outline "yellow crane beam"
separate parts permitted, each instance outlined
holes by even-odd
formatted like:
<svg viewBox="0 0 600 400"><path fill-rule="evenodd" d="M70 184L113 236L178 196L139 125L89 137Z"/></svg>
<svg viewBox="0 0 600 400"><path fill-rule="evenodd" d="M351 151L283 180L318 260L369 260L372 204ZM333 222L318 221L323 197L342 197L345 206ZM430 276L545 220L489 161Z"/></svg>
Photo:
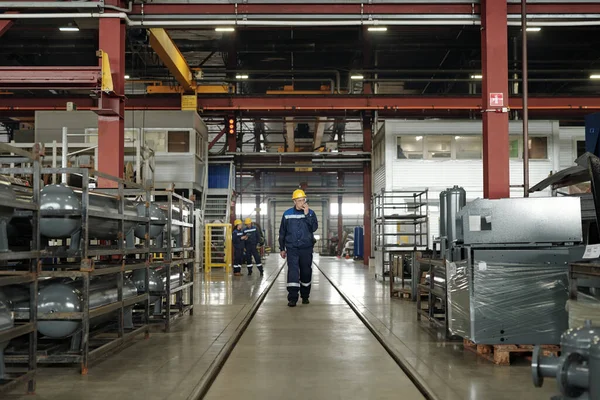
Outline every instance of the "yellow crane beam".
<svg viewBox="0 0 600 400"><path fill-rule="evenodd" d="M149 28L150 38L150 44L161 60L173 75L177 81L186 92L190 92L195 91L196 84L193 78L193 74L183 56L164 28Z"/></svg>

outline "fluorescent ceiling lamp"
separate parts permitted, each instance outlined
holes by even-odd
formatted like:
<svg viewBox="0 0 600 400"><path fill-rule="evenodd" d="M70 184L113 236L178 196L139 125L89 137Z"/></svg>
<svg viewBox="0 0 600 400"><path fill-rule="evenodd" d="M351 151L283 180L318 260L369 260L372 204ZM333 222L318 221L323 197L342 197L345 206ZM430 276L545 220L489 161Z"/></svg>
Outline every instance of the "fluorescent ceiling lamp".
<svg viewBox="0 0 600 400"><path fill-rule="evenodd" d="M65 32L75 32L79 31L79 28L76 26L62 26L64 27L59 27L59 30Z"/></svg>
<svg viewBox="0 0 600 400"><path fill-rule="evenodd" d="M248 79L248 75L236 75L236 79Z"/></svg>
<svg viewBox="0 0 600 400"><path fill-rule="evenodd" d="M418 141L422 140L423 138L423 136L417 136L414 138Z"/></svg>
<svg viewBox="0 0 600 400"><path fill-rule="evenodd" d="M474 74L476 75L471 75L471 79L482 79L483 77L483 76L479 74Z"/></svg>
<svg viewBox="0 0 600 400"><path fill-rule="evenodd" d="M214 29L216 30L214 31L219 32L232 32L236 30L232 27L218 27Z"/></svg>
<svg viewBox="0 0 600 400"><path fill-rule="evenodd" d="M528 32L537 32L541 31L541 27L527 27L526 30Z"/></svg>
<svg viewBox="0 0 600 400"><path fill-rule="evenodd" d="M130 76L129 75L125 75L124 78L126 79L130 79Z"/></svg>
<svg viewBox="0 0 600 400"><path fill-rule="evenodd" d="M383 32L387 31L387 27L381 26L370 26L372 27L368 27L368 31Z"/></svg>
<svg viewBox="0 0 600 400"><path fill-rule="evenodd" d="M351 78L353 80L360 80L364 79L364 76L362 75L358 75L359 74L355 75L351 75L350 79Z"/></svg>
<svg viewBox="0 0 600 400"><path fill-rule="evenodd" d="M592 74L591 76L590 74L590 79L600 79L600 74Z"/></svg>

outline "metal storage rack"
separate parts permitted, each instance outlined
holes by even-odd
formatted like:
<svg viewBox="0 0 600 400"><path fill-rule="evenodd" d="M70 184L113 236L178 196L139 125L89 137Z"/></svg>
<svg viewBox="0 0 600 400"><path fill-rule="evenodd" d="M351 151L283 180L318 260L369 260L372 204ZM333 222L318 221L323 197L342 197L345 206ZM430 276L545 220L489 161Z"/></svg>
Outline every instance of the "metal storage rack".
<svg viewBox="0 0 600 400"><path fill-rule="evenodd" d="M117 351L141 333L149 334L149 296L147 291L127 299L123 299L123 284L126 272L145 268L147 277L150 255L149 240L144 240L134 248L125 248L124 221L132 221L146 223L146 234L150 228L148 212L143 217L124 215L124 205L127 196L149 196L149 190L140 185L101 173L83 168L41 168L41 174L80 174L82 179L81 210L40 210L40 216L81 217L81 237L79 249L70 249L66 247L66 239L62 245L50 245L41 251L41 256L51 263L39 263L37 277L62 279L67 278L80 280L81 312L58 312L42 313L30 311L22 314L15 314L16 319L30 318L37 313L37 320L68 321L81 321L79 329L66 340L40 337L38 341L37 360L38 364L80 364L81 374L87 374L89 363L109 353ZM105 277L112 276L116 278L118 301L90 309L90 283L92 279L101 276ZM119 233L116 245L97 243L92 245L88 233L89 217L100 219L118 220L119 224ZM114 197L119 200L119 210L115 212L101 212L88 209L91 191ZM132 329L125 329L124 324L125 309L135 304L144 304L144 316ZM103 329L98 331L99 335L92 331L91 321L97 317L114 313L118 315L115 319L117 323L117 329ZM116 184L116 189L91 189L88 184L91 177L101 178ZM22 349L15 347L6 358L8 362L21 363L25 362ZM39 223L34 232L40 237ZM39 191L34 190L34 196L39 196Z"/></svg>
<svg viewBox="0 0 600 400"><path fill-rule="evenodd" d="M412 301L416 300L418 280L418 273L416 260L418 251L426 250L429 246L428 189L415 191L403 190L397 190L387 191L383 188L379 194L374 195L373 202L373 209L375 232L375 255L381 265L380 277L385 281L386 275L390 281L390 297L399 292L411 293ZM404 275L401 280L401 287L397 288L392 266L394 254L406 256L411 255L411 276L410 291L405 288Z"/></svg>
<svg viewBox="0 0 600 400"><path fill-rule="evenodd" d="M37 342L37 299L38 291L37 268L40 254L39 247L40 243L39 228L39 200L40 178L40 147L35 147L31 153L0 142L0 175L6 176L16 174L30 176L33 186L33 195L30 201L19 200L12 202L0 200L0 207L15 207L15 215L21 215L30 216L33 230L32 240L28 249L0 253L0 291L5 287L11 285L28 285L30 310L28 319L15 322L14 328L0 331L0 343L19 338L27 337L28 346L24 361L28 367L24 369L7 369L5 377L0 376L0 394L10 391L22 382L27 382L27 393L35 393L36 383L37 362L36 358ZM9 267L8 261L16 264Z"/></svg>
<svg viewBox="0 0 600 400"><path fill-rule="evenodd" d="M194 217L194 202L171 191L152 191L152 199L160 198L162 201L154 201L167 215L166 235L162 235L152 249L154 256L150 265L151 269L166 268L166 280L163 292L149 292L150 296L158 296L161 305L164 298L165 304L159 315L152 315L150 322L164 324L164 331L169 333L172 321L188 313L193 316L195 274L194 267L195 259L194 246L195 242ZM178 283L172 285L171 278L177 274ZM178 235L173 234L176 229Z"/></svg>
<svg viewBox="0 0 600 400"><path fill-rule="evenodd" d="M438 328L443 328L448 337L447 301L448 303L446 280L446 260L437 258L429 258L420 258L416 261L421 265L429 265L429 283L425 282L418 285L417 305L417 320L421 320L424 317ZM425 306L423 306L423 295L426 299Z"/></svg>

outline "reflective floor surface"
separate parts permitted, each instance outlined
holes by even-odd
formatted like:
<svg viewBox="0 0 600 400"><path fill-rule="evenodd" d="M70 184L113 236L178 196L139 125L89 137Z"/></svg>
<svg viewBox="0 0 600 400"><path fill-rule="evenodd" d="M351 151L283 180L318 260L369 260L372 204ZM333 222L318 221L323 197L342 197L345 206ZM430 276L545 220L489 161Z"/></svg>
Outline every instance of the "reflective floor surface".
<svg viewBox="0 0 600 400"><path fill-rule="evenodd" d="M311 304L287 308L285 270L280 275L208 393L207 399L259 398L280 399L384 399L396 397L404 399L421 399L421 395L325 278L314 269ZM266 259L264 278L255 271L252 276L231 277L216 269L196 285L194 315L184 317L173 325L171 333L153 332L148 340L140 339L124 350L91 366L87 376L80 376L76 367L40 367L36 396L23 395L22 386L3 398L9 399L114 400L129 399L185 399L193 390L202 376L248 312L250 307L275 274L281 261L274 253ZM394 349L416 369L442 399L549 399L555 392L556 383L549 379L541 389L533 387L528 363L506 367L496 366L464 350L461 343L446 342L425 322L417 322L415 303L389 298L388 286L375 281L373 272L358 262L328 257L314 260L349 295L373 325L388 338Z"/></svg>

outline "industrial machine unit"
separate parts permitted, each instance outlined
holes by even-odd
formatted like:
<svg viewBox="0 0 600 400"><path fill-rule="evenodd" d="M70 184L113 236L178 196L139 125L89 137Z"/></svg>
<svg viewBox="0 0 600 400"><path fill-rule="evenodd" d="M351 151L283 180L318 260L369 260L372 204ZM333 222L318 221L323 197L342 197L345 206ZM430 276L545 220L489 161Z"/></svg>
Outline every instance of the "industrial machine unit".
<svg viewBox="0 0 600 400"><path fill-rule="evenodd" d="M575 198L514 198L494 200L479 199L469 203L460 210L457 222L461 227L456 243L452 248L448 266L448 280L449 326L450 332L478 343L489 344L559 344L561 334L568 326L568 316L565 307L568 296L567 270L569 262L579 259L583 256L580 201Z"/></svg>

